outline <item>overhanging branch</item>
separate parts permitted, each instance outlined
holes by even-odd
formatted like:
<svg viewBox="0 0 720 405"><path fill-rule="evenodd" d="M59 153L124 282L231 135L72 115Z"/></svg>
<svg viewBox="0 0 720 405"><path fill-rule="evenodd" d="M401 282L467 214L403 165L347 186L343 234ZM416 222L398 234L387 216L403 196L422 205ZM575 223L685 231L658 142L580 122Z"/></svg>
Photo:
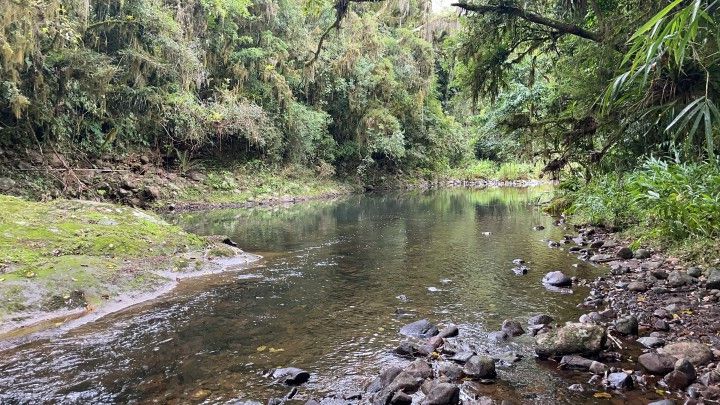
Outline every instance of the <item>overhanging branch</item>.
<svg viewBox="0 0 720 405"><path fill-rule="evenodd" d="M603 42L601 35L597 33L572 24L546 17L523 9L518 7L506 5L478 5L461 2L450 4L465 10L480 14L494 13L494 14L514 16L530 22L552 28L560 32L573 35L596 42Z"/></svg>

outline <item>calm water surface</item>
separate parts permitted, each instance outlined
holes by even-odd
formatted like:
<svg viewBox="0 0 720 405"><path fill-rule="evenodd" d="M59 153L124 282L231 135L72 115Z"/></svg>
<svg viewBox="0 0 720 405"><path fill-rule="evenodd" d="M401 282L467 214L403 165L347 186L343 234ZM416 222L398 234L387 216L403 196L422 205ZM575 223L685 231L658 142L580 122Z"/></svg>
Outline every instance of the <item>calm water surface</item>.
<svg viewBox="0 0 720 405"><path fill-rule="evenodd" d="M227 234L245 250L263 255L265 259L247 270L191 280L161 299L107 317L58 336L30 343L0 354L0 403L149 403L224 403L238 399L265 400L286 394L287 388L275 386L262 374L276 366L298 366L313 372L311 382L300 389L299 400L332 392L351 392L389 362L402 362L388 353L400 340L396 330L405 323L425 317L436 323L459 323L462 336L476 340L479 349L495 354L510 350L526 355L520 363L499 369L500 382L488 388L490 395L515 398L524 403L579 403L566 389L568 383L552 367L538 363L532 356L531 337L523 336L505 344L487 344L483 336L499 328L504 318L525 321L534 314L547 313L562 322L575 319L582 313L576 307L587 291L578 288L570 296L547 291L539 283L545 272L558 269L579 277L592 278L600 272L560 250L547 248L547 239L559 239L563 232L532 205L543 191L498 189L490 190L453 190L350 197L341 201L309 203L286 208L202 212L182 215L171 219L198 234ZM531 270L526 276L517 276L511 270L514 258L526 259ZM533 231L535 225L545 225L544 231ZM401 319L397 313L411 314Z"/></svg>

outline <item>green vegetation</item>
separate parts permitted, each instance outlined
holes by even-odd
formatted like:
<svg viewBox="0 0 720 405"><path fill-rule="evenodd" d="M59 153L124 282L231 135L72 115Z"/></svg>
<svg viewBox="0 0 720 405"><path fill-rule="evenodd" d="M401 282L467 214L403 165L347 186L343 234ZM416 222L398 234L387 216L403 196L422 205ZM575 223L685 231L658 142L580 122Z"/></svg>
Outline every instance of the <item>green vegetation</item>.
<svg viewBox="0 0 720 405"><path fill-rule="evenodd" d="M586 185L568 182L561 187L566 193L567 212L573 214L573 221L623 229L636 238L638 244L651 243L676 249L683 253L690 253L709 260L717 255L709 255L708 248L718 249L717 240L720 235L720 171L716 163L683 163L649 159L639 168L629 173L618 175L614 174L598 177Z"/></svg>
<svg viewBox="0 0 720 405"><path fill-rule="evenodd" d="M0 322L9 321L11 317L64 308L96 308L104 301L126 292L148 291L168 281L154 272L165 270L181 271L193 263L204 262L204 250L208 247L207 257L228 257L230 247L211 243L204 239L187 233L154 215L137 209L102 203L62 200L45 203L31 202L14 197L0 196L0 259Z"/></svg>

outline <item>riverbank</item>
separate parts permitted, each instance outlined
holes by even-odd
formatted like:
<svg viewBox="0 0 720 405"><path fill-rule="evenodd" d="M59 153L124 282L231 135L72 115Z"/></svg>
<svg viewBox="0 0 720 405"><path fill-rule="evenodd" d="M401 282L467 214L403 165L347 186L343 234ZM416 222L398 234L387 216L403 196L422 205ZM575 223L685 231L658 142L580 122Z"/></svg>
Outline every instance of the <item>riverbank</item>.
<svg viewBox="0 0 720 405"><path fill-rule="evenodd" d="M0 195L0 211L4 212L0 220L0 338L14 338L43 329L58 327L69 321L109 313L157 296L170 288L179 279L222 271L249 263L258 258L223 242L219 237L205 238L190 234L166 222L154 214L134 208L96 202L60 199L47 202L32 202L20 198Z"/></svg>

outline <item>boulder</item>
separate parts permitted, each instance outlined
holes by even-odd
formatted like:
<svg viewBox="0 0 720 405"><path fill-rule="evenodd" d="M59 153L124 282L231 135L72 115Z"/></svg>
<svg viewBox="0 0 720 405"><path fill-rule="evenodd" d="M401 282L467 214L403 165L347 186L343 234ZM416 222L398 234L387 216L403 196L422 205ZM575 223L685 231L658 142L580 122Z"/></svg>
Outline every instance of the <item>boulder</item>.
<svg viewBox="0 0 720 405"><path fill-rule="evenodd" d="M421 403L423 405L456 405L460 403L460 389L457 385L448 383L441 383L443 382L434 384L430 391L427 394L425 398Z"/></svg>
<svg viewBox="0 0 720 405"><path fill-rule="evenodd" d="M495 362L491 357L477 355L470 358L465 364L463 371L467 376L473 379L490 379L496 377Z"/></svg>
<svg viewBox="0 0 720 405"><path fill-rule="evenodd" d="M402 370L399 366L392 365L381 370L380 374L366 387L366 392L370 393L374 393L379 391L388 386L398 375Z"/></svg>
<svg viewBox="0 0 720 405"><path fill-rule="evenodd" d="M388 403L390 405L411 405L412 403L412 397L406 393L401 391L400 391L393 394Z"/></svg>
<svg viewBox="0 0 720 405"><path fill-rule="evenodd" d="M400 329L400 334L410 337L422 338L426 339L436 335L440 332L437 327L426 319L424 319L408 324L404 326Z"/></svg>
<svg viewBox="0 0 720 405"><path fill-rule="evenodd" d="M682 390L686 388L691 382L686 374L682 372L677 370L673 370L664 376L663 380L668 387L672 390Z"/></svg>
<svg viewBox="0 0 720 405"><path fill-rule="evenodd" d="M670 273L668 277L668 284L672 287L679 287L693 283L694 279L686 273L675 270Z"/></svg>
<svg viewBox="0 0 720 405"><path fill-rule="evenodd" d="M639 248L641 249L637 249L634 253L634 258L639 259L646 259L650 258L651 254L647 249Z"/></svg>
<svg viewBox="0 0 720 405"><path fill-rule="evenodd" d="M535 350L538 356L542 358L553 357L558 357L571 354L590 355L597 354L604 347L606 340L606 333L604 328L597 325L578 323L571 323L562 327L537 336Z"/></svg>
<svg viewBox="0 0 720 405"><path fill-rule="evenodd" d="M632 259L634 255L632 250L628 247L621 247L616 253L617 257L627 260Z"/></svg>
<svg viewBox="0 0 720 405"><path fill-rule="evenodd" d="M453 382L460 382L464 378L464 374L462 368L455 363L446 361L441 363L437 366L437 372L439 377L445 377L448 381Z"/></svg>
<svg viewBox="0 0 720 405"><path fill-rule="evenodd" d="M501 330L511 336L518 336L524 334L525 332L520 323L516 321L512 320L506 320L502 323Z"/></svg>
<svg viewBox="0 0 720 405"><path fill-rule="evenodd" d="M631 315L617 319L614 324L614 327L617 332L624 335L638 335L638 321L636 317Z"/></svg>
<svg viewBox="0 0 720 405"><path fill-rule="evenodd" d="M664 346L664 347L658 350L658 352L681 359L688 359L694 366L704 365L710 362L713 358L712 352L708 346L699 342L687 341L685 342L680 342Z"/></svg>
<svg viewBox="0 0 720 405"><path fill-rule="evenodd" d="M712 268L708 269L706 285L707 289L720 289L720 269Z"/></svg>
<svg viewBox="0 0 720 405"><path fill-rule="evenodd" d="M300 385L308 381L311 375L306 371L298 368L292 367L288 367L286 368L280 368L275 370L272 375L273 378L282 382L288 385Z"/></svg>
<svg viewBox="0 0 720 405"><path fill-rule="evenodd" d="M691 277L696 278L700 277L702 274L702 270L700 267L692 266L694 267L690 267L687 271L687 274Z"/></svg>
<svg viewBox="0 0 720 405"><path fill-rule="evenodd" d="M696 370L692 363L689 362L688 359L682 358L678 359L674 365L674 370L679 371L683 373L687 376L688 380L690 383L696 380L697 376Z"/></svg>
<svg viewBox="0 0 720 405"><path fill-rule="evenodd" d="M673 370L674 369L674 365L677 359L671 356L657 353L646 353L638 356L638 361L649 373L657 375L664 375Z"/></svg>
<svg viewBox="0 0 720 405"><path fill-rule="evenodd" d="M571 286L572 282L571 278L560 271L554 271L546 274L542 279L542 283L545 284L556 287L564 287Z"/></svg>
<svg viewBox="0 0 720 405"><path fill-rule="evenodd" d="M621 390L632 389L634 385L632 377L628 374L623 372L617 372L613 373L610 373L607 378L607 383L610 388L617 389Z"/></svg>

